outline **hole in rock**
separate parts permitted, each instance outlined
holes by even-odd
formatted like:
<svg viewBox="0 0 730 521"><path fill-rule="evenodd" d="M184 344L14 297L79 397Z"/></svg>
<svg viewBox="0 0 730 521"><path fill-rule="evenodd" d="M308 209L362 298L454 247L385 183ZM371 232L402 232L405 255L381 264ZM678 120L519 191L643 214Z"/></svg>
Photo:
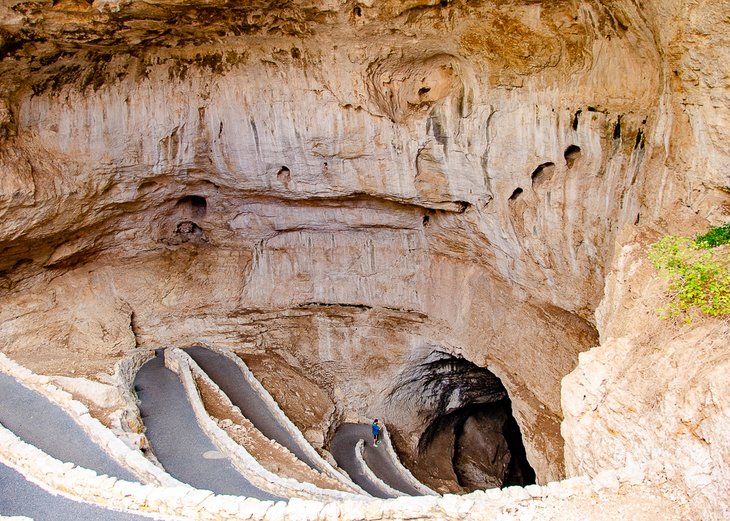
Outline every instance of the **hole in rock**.
<svg viewBox="0 0 730 521"><path fill-rule="evenodd" d="M553 162L547 162L540 165L532 172L531 177L533 187L537 187L551 179L553 175L555 166Z"/></svg>
<svg viewBox="0 0 730 521"><path fill-rule="evenodd" d="M418 94L420 96L422 96L428 93L431 89L428 87L421 87L420 89L419 87Z"/></svg>
<svg viewBox="0 0 730 521"><path fill-rule="evenodd" d="M564 157L567 164L568 168L572 168L572 167L575 162L581 155L581 150L579 146L575 145L571 145L567 147L564 153Z"/></svg>
<svg viewBox="0 0 730 521"><path fill-rule="evenodd" d="M282 166L277 173L277 177L278 181L288 187L291 177L290 169L286 166Z"/></svg>
<svg viewBox="0 0 730 521"><path fill-rule="evenodd" d="M519 427L513 416L509 397L500 379L490 371L462 358L434 350L422 363L402 373L403 381L392 395L395 400L402 399L413 405L415 400L422 415L422 424L426 426L419 438L416 458L412 466L414 473L428 485L457 492L517 485L523 486L535 483L535 473L527 459Z"/></svg>
<svg viewBox="0 0 730 521"><path fill-rule="evenodd" d="M179 200L176 206L178 209L182 210L184 214L193 217L203 217L207 211L207 201L203 196L191 195L183 197Z"/></svg>
<svg viewBox="0 0 730 521"><path fill-rule="evenodd" d="M523 189L519 187L517 188L516 188L509 198L510 201L514 201L523 193Z"/></svg>
<svg viewBox="0 0 730 521"><path fill-rule="evenodd" d="M301 56L301 51L297 48L295 47L291 49L290 53L292 58L295 59L299 59Z"/></svg>
<svg viewBox="0 0 730 521"><path fill-rule="evenodd" d="M153 189L158 186L156 182L152 181L144 181L138 186L137 190L138 194L144 194L152 190Z"/></svg>
<svg viewBox="0 0 730 521"><path fill-rule="evenodd" d="M32 259L26 258L21 258L13 264L10 270L11 271L19 269L32 264L33 263Z"/></svg>
<svg viewBox="0 0 730 521"><path fill-rule="evenodd" d="M353 10L353 15L356 17L361 17L362 15L362 10L360 6L355 6Z"/></svg>
<svg viewBox="0 0 730 521"><path fill-rule="evenodd" d="M454 203L456 206L456 212L459 213L464 213L471 205L471 203L464 201L455 201Z"/></svg>
<svg viewBox="0 0 730 521"><path fill-rule="evenodd" d="M423 226L427 226L429 224L430 218L428 215L424 215L422 221Z"/></svg>
<svg viewBox="0 0 730 521"><path fill-rule="evenodd" d="M639 148L643 149L645 145L645 140L644 133L642 129L638 130L635 142L634 149L639 149Z"/></svg>

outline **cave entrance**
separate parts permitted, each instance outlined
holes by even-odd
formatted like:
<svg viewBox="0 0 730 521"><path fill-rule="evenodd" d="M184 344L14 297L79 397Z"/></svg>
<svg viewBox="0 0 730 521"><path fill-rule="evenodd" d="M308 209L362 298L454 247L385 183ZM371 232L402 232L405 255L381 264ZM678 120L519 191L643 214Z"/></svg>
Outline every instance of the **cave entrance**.
<svg viewBox="0 0 730 521"><path fill-rule="evenodd" d="M453 469L456 475L458 484L468 490L513 486L523 486L535 483L535 473L527 460L519 427L513 416L509 397L494 403L468 407L446 420L451 423L454 433Z"/></svg>
<svg viewBox="0 0 730 521"><path fill-rule="evenodd" d="M412 461L414 474L429 486L441 492L468 492L481 489L511 486L524 486L535 483L535 473L528 461L519 427L513 415L510 399L501 381L494 373L467 360L441 352L433 352L428 358L402 375L404 380L393 394L392 398L407 400L412 406L418 400L419 415L425 427L418 442L417 455Z"/></svg>

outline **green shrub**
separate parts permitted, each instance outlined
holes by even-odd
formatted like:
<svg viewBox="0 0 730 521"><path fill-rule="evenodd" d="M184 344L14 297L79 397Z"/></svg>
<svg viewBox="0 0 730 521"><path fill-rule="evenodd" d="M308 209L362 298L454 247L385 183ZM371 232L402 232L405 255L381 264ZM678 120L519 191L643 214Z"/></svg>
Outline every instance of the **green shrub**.
<svg viewBox="0 0 730 521"><path fill-rule="evenodd" d="M730 243L730 222L723 225L714 227L704 234L697 236L695 240L695 244L702 249L707 249Z"/></svg>
<svg viewBox="0 0 730 521"><path fill-rule="evenodd" d="M667 306L659 310L661 316L665 318L683 315L687 322L691 322L691 312L696 311L712 316L721 316L730 315L730 255L727 248L718 248L709 244L724 244L730 242L730 236L722 243L723 229L730 231L727 226L716 228L694 240L676 236L668 236L653 244L650 249L649 257L655 268L669 276L669 290L671 301Z"/></svg>

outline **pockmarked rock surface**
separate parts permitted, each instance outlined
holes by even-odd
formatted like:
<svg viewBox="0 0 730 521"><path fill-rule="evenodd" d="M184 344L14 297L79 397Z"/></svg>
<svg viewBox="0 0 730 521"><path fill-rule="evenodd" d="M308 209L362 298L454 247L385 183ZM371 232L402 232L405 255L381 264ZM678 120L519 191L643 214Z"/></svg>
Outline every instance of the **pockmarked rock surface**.
<svg viewBox="0 0 730 521"><path fill-rule="evenodd" d="M274 354L326 394L312 411L301 410L310 438L325 447L338 421L383 417L405 461L417 461L428 432L447 414L475 405L468 383L431 394L398 392L434 355L462 359L496 374L507 392L529 462L539 483L628 464L657 465L708 519L728 513L727 386L721 378L728 361L726 320L709 320L689 326L659 322L652 313L662 288L652 286L655 273L639 260L646 245L666 232L690 234L727 220L730 185L729 7L726 2L663 0L640 4L627 0L607 2L464 1L256 2L233 6L221 1L7 0L0 9L0 350L40 373L103 381L115 363L134 347L218 345L259 356ZM470 481L490 481L470 471Z"/></svg>

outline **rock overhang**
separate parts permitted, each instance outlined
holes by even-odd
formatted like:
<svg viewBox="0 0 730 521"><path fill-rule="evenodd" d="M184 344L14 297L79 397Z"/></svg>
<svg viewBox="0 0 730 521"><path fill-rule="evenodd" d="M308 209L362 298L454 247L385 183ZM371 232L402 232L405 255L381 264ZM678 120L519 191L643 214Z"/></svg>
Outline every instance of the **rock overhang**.
<svg viewBox="0 0 730 521"><path fill-rule="evenodd" d="M430 2L310 5L303 2L276 8L265 2L238 7L195 3L84 2L10 3L4 7L2 23L2 167L5 172L2 207L8 222L2 252L6 295L59 279L67 297L87 266L96 270L102 262L124 273L112 256L132 263L144 280L166 281L152 292L162 306L145 305L130 296L134 283L120 293L134 311L114 299L100 309L122 311L114 326L128 346L125 320L141 342L159 342L152 330L173 325L170 335L193 339L193 327L209 327L225 341L255 338L284 349L283 335L236 322L249 311L283 313L320 310L296 326L318 328L300 351L309 360L349 357L362 339L350 332L341 353L331 350L338 333L376 315L396 331L392 337L412 351L434 341L485 365L498 365L513 396L525 392L516 415L534 437L543 404L552 423L560 422L559 379L574 366L578 351L597 343L592 324L617 233L652 211L646 159L656 153L663 71L650 7L643 12L629 3L608 5L518 2L503 5ZM193 215L200 204L178 205L186 198L205 197L206 215ZM539 373L520 353L552 361ZM186 295L197 301L174 322ZM539 167L552 164L550 175L535 176ZM69 337L57 336L52 342L68 346ZM102 336L89 327L81 335ZM41 274L37 285L26 274ZM107 290L88 282L101 295Z"/></svg>

